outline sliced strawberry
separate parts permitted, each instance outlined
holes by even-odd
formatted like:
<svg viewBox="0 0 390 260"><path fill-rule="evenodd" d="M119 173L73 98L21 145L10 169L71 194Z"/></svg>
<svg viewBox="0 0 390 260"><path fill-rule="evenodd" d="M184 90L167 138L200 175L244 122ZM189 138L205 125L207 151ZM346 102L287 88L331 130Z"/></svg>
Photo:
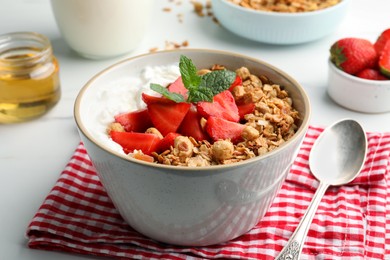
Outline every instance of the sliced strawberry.
<svg viewBox="0 0 390 260"><path fill-rule="evenodd" d="M377 39L374 45L375 48L377 53L379 56L381 55L383 50L386 43L386 42L390 40L390 28L382 32L380 36Z"/></svg>
<svg viewBox="0 0 390 260"><path fill-rule="evenodd" d="M233 96L230 91L226 90L214 96L213 102L209 102L203 101L197 103L197 109L200 114L207 119L210 116L221 118L234 122L238 122L240 118L239 116L238 109Z"/></svg>
<svg viewBox="0 0 390 260"><path fill-rule="evenodd" d="M170 149L170 147L174 145L174 141L177 136L181 136L180 135L179 133L170 132L172 133L168 133L163 139L161 139L157 148L157 152L160 153L161 153L165 151Z"/></svg>
<svg viewBox="0 0 390 260"><path fill-rule="evenodd" d="M184 103L166 102L165 98L161 98L162 102L161 103L157 102L149 103L147 107L150 118L153 124L161 133L164 136L171 132L177 132L180 125L188 111L191 105L190 103Z"/></svg>
<svg viewBox="0 0 390 260"><path fill-rule="evenodd" d="M242 81L241 77L237 75L234 82L232 83L229 89L230 92L234 91L233 90L236 86L240 86L242 85Z"/></svg>
<svg viewBox="0 0 390 260"><path fill-rule="evenodd" d="M246 103L248 104L243 104L237 105L240 118L240 120L243 120L245 116L245 115L253 113L255 109L255 104L253 103Z"/></svg>
<svg viewBox="0 0 390 260"><path fill-rule="evenodd" d="M152 126L152 122L151 121L147 110L145 109L135 111L121 114L115 116L115 121L119 123L124 127L125 131L132 132L145 132L146 129Z"/></svg>
<svg viewBox="0 0 390 260"><path fill-rule="evenodd" d="M186 101L188 95L187 94L188 90L185 87L182 81L182 79L180 76L177 80L168 86L168 90L171 92L182 94Z"/></svg>
<svg viewBox="0 0 390 260"><path fill-rule="evenodd" d="M390 80L382 74L378 70L374 69L369 69L369 68L362 71L355 75L358 77L371 80Z"/></svg>
<svg viewBox="0 0 390 260"><path fill-rule="evenodd" d="M236 143L242 140L241 136L242 132L245 127L245 125L238 123L229 121L224 119L211 116L210 116L207 121L206 126L206 130L209 135L214 141L221 140L229 139L234 143Z"/></svg>
<svg viewBox="0 0 390 260"><path fill-rule="evenodd" d="M381 73L387 77L390 78L390 41L387 41L387 42L384 47L381 55L379 59L379 68Z"/></svg>
<svg viewBox="0 0 390 260"><path fill-rule="evenodd" d="M123 132L111 131L110 133L111 139L121 145L125 153L130 153L136 150L141 150L145 154L149 155L153 152L155 152L160 141L160 139L157 135L145 133L127 132Z"/></svg>
<svg viewBox="0 0 390 260"><path fill-rule="evenodd" d="M181 124L179 128L178 132L185 136L190 136L192 137L198 141L207 140L208 138L207 133L204 132L201 126L200 121L202 117L197 111L195 107L193 106L192 106L186 115Z"/></svg>
<svg viewBox="0 0 390 260"><path fill-rule="evenodd" d="M162 96L154 96L143 93L142 94L142 99L147 105L155 103L163 103L170 104L175 103L175 102L169 99Z"/></svg>

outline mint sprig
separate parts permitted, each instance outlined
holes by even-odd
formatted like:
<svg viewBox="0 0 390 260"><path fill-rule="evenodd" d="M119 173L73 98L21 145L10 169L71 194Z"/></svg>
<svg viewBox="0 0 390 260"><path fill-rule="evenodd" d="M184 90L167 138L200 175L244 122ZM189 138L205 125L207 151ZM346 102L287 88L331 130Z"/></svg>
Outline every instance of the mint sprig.
<svg viewBox="0 0 390 260"><path fill-rule="evenodd" d="M184 96L178 93L170 92L167 88L162 86L158 84L151 83L150 86L151 89L163 95L163 96L176 102L176 103L185 102L185 100Z"/></svg>
<svg viewBox="0 0 390 260"><path fill-rule="evenodd" d="M212 102L214 96L229 88L234 81L236 77L236 73L232 71L226 70L215 70L201 76L197 74L197 69L192 60L185 56L181 54L179 65L180 72L184 86L188 91L188 97L186 101L184 96L178 93L171 92L166 88L160 85L151 83L151 89L163 95L163 96L176 102L189 102L196 103L201 101L205 101Z"/></svg>

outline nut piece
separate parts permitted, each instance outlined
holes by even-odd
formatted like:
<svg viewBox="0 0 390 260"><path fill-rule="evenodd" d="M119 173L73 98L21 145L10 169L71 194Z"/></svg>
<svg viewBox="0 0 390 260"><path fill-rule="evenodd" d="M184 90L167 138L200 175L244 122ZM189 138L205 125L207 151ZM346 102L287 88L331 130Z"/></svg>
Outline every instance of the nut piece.
<svg viewBox="0 0 390 260"><path fill-rule="evenodd" d="M212 71L208 69L202 69L198 71L197 70L197 74L200 76L204 75Z"/></svg>
<svg viewBox="0 0 390 260"><path fill-rule="evenodd" d="M248 140L251 141L257 139L260 135L259 131L254 128L255 127L250 126L246 126L243 130L241 135L244 140Z"/></svg>
<svg viewBox="0 0 390 260"><path fill-rule="evenodd" d="M234 146L232 143L232 142L225 140L221 140L217 141L213 144L212 149L213 156L215 160L220 161L226 160L232 158L234 150Z"/></svg>
<svg viewBox="0 0 390 260"><path fill-rule="evenodd" d="M157 135L160 139L163 139L163 135L161 134L159 130L153 127L149 128L144 132L146 133L153 134Z"/></svg>
<svg viewBox="0 0 390 260"><path fill-rule="evenodd" d="M115 122L113 123L112 123L108 126L107 131L108 135L111 131L124 132L125 132L125 131L124 127L119 123Z"/></svg>
<svg viewBox="0 0 390 260"><path fill-rule="evenodd" d="M207 121L203 116L200 120L200 124L202 129L205 130L206 125Z"/></svg>
<svg viewBox="0 0 390 260"><path fill-rule="evenodd" d="M237 86L235 87L234 87L232 92L233 96L235 99L235 100L239 101L243 100L246 93L245 88L242 86Z"/></svg>
<svg viewBox="0 0 390 260"><path fill-rule="evenodd" d="M204 16L203 9L203 4L197 1L192 1L192 2L194 9L195 13L199 16L202 17Z"/></svg>
<svg viewBox="0 0 390 260"><path fill-rule="evenodd" d="M251 74L248 68L244 67L242 67L236 70L236 74L244 81L249 78L249 77Z"/></svg>
<svg viewBox="0 0 390 260"><path fill-rule="evenodd" d="M174 143L174 151L177 156L179 156L181 162L185 161L188 158L192 157L194 146L190 139L187 137L183 136L179 136L175 138Z"/></svg>

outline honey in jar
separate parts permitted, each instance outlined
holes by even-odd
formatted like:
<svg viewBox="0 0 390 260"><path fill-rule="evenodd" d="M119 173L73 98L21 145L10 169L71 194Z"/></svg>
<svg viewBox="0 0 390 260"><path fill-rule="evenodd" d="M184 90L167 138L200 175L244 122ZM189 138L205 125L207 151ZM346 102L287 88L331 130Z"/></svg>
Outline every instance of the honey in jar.
<svg viewBox="0 0 390 260"><path fill-rule="evenodd" d="M44 114L54 106L59 101L60 95L59 68L58 63L53 54L51 43L46 37L40 34L31 32L19 32L0 35L0 123L13 123L20 122L35 118Z"/></svg>

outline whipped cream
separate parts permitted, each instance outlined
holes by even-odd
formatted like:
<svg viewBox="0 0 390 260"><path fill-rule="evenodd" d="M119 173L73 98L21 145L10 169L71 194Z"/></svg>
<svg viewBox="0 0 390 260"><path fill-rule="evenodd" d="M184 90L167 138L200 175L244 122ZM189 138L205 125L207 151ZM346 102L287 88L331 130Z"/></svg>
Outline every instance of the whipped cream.
<svg viewBox="0 0 390 260"><path fill-rule="evenodd" d="M108 84L102 84L97 88L96 95L96 104L93 110L90 111L90 117L93 122L88 123L93 126L90 130L91 134L96 138L98 142L108 148L124 154L121 146L110 139L106 132L108 125L114 121L114 116L122 113L139 110L146 107L146 105L142 100L141 94L145 93L149 95L159 96L161 95L150 89L150 84L153 83L165 86L175 81L180 76L180 72L178 64L174 64L170 65L164 66L145 67L142 71L139 77L124 77Z"/></svg>

